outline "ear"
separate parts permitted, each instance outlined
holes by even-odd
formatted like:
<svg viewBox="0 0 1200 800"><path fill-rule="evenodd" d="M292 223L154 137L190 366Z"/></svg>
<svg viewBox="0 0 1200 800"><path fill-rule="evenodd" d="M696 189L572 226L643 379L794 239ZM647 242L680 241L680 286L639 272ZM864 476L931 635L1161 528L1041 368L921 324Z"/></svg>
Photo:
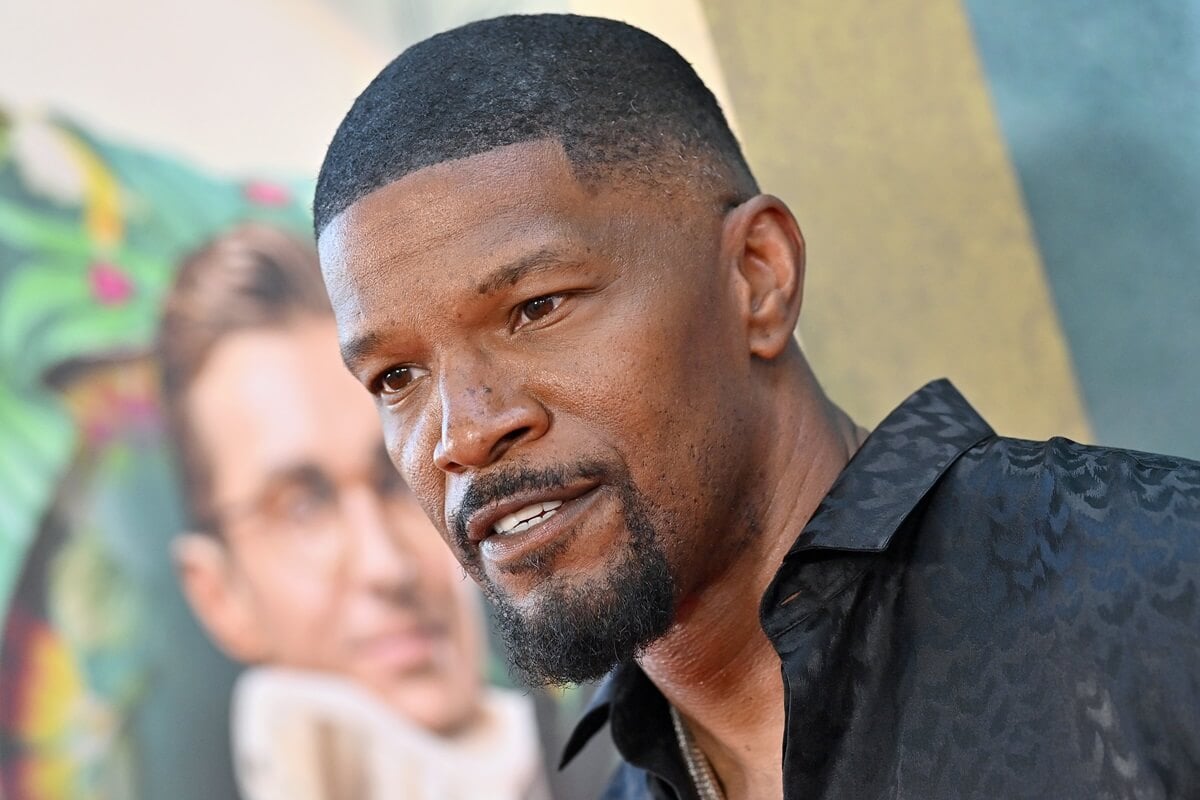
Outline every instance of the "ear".
<svg viewBox="0 0 1200 800"><path fill-rule="evenodd" d="M765 359L775 359L791 342L802 304L805 261L805 242L791 211L782 201L772 195L758 195L743 203L727 214L723 230L722 249L733 265L752 354Z"/></svg>
<svg viewBox="0 0 1200 800"><path fill-rule="evenodd" d="M262 634L262 624L256 613L248 589L236 573L226 544L213 535L200 533L182 533L172 541L172 554L184 593L191 607L215 643L228 655L238 661L252 663L266 660L267 650Z"/></svg>

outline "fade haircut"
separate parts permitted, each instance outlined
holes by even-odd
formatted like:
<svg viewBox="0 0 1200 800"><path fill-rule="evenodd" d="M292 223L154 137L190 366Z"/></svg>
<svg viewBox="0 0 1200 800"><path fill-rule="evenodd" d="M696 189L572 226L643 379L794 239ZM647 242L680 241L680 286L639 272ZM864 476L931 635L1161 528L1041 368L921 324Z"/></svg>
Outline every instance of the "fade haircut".
<svg viewBox="0 0 1200 800"><path fill-rule="evenodd" d="M316 254L310 245L278 229L260 224L245 224L219 236L184 260L164 304L157 342L163 403L193 530L216 534L220 523L212 504L210 471L202 443L198 441L188 414L188 393L214 351L228 337L247 331L284 329L304 319L333 316L321 278Z"/></svg>
<svg viewBox="0 0 1200 800"><path fill-rule="evenodd" d="M314 199L314 227L318 236L333 218L370 192L422 168L527 141L552 138L562 144L576 177L589 185L616 175L656 185L679 175L701 179L717 193L721 205L737 203L758 192L754 178L715 97L679 53L649 33L620 22L600 18L549 14L504 16L468 24L414 44L383 69L356 100L332 139L320 171Z"/></svg>

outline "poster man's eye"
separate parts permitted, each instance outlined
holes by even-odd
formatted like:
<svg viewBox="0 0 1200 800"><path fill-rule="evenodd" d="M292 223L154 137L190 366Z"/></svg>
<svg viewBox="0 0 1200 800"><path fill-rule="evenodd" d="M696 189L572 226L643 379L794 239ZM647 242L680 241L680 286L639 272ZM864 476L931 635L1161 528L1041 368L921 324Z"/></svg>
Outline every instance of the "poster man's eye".
<svg viewBox="0 0 1200 800"><path fill-rule="evenodd" d="M563 301L564 295L548 295L528 301L519 307L519 322L524 323L536 321L546 316L556 309Z"/></svg>

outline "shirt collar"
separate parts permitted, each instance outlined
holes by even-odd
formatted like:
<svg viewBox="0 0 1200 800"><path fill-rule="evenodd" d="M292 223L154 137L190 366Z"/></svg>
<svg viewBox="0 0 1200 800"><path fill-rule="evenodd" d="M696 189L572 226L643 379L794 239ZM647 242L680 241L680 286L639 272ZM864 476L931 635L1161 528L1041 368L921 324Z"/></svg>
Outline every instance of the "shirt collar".
<svg viewBox="0 0 1200 800"><path fill-rule="evenodd" d="M946 378L931 382L915 392L880 423L843 470L788 554L817 549L877 552L885 550L895 532L944 473L966 451L995 433Z"/></svg>
<svg viewBox="0 0 1200 800"><path fill-rule="evenodd" d="M914 393L879 424L844 469L788 553L783 566L762 598L762 621L768 635L787 621L771 618L774 611L784 608L796 593L796 583L787 567L788 562L799 560L812 551L840 551L850 553L877 553L886 550L893 536L947 469L963 454L982 441L996 434L947 379L932 381ZM610 718L615 707L635 698L645 701L645 684L652 685L636 664L622 664L600 685L567 743L560 766L565 766ZM841 581L842 571L827 576L831 588Z"/></svg>
<svg viewBox="0 0 1200 800"><path fill-rule="evenodd" d="M593 695L565 745L558 769L563 769L608 721L616 682L621 669L619 666L605 677Z"/></svg>
<svg viewBox="0 0 1200 800"><path fill-rule="evenodd" d="M825 606L832 596L857 579L871 564L863 557L884 552L899 529L958 458L979 443L995 436L993 430L946 379L926 384L892 412L875 429L845 467L785 557L782 564L760 601L760 624L773 641L786 630ZM823 553L830 557L809 567Z"/></svg>
<svg viewBox="0 0 1200 800"><path fill-rule="evenodd" d="M667 700L635 662L627 662L617 667L601 684L564 749L559 769L567 765L607 721L611 723L612 739L623 760L635 767L649 771L674 788L678 797L690 797L685 787L691 786L690 779L675 738Z"/></svg>

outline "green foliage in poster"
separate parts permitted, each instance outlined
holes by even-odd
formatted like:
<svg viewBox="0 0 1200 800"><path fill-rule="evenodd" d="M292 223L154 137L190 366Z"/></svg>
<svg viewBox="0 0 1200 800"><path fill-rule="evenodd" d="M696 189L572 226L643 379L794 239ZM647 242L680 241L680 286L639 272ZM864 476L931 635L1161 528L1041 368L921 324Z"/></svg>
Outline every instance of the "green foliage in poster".
<svg viewBox="0 0 1200 800"><path fill-rule="evenodd" d="M303 235L309 231L308 202L311 187L294 182L216 179L170 159L104 142L65 119L28 119L0 113L0 618L4 612L25 553L81 435L60 391L65 378L83 365L136 356L152 349L160 305L180 259L216 234L241 221L252 220L274 223Z"/></svg>

